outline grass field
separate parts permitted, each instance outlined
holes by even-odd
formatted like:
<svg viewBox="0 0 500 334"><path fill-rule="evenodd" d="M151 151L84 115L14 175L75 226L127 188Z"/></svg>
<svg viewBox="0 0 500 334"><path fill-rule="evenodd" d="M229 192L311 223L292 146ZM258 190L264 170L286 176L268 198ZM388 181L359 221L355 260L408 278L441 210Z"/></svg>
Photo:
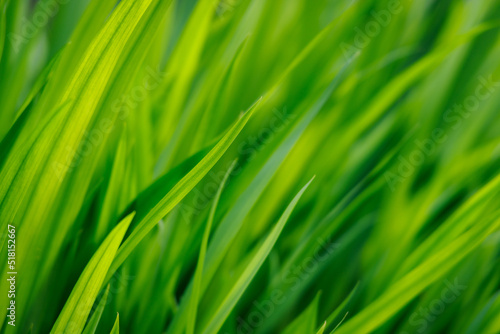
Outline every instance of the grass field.
<svg viewBox="0 0 500 334"><path fill-rule="evenodd" d="M500 0L83 0L0 0L0 310L0 333L33 333L299 334L430 333L500 334Z"/></svg>

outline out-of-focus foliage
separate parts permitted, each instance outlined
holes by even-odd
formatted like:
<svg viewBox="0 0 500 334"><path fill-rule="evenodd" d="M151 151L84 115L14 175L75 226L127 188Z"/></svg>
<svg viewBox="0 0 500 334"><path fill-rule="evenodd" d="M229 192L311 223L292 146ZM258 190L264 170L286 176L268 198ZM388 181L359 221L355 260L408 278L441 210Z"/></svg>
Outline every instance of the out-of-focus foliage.
<svg viewBox="0 0 500 334"><path fill-rule="evenodd" d="M500 334L500 173L500 2L495 0L383 0L273 0L38 0L0 0L0 159L1 333L246 333L435 333ZM15 298L9 297L8 251L12 235L7 226L15 228ZM8 309L15 299L15 326Z"/></svg>

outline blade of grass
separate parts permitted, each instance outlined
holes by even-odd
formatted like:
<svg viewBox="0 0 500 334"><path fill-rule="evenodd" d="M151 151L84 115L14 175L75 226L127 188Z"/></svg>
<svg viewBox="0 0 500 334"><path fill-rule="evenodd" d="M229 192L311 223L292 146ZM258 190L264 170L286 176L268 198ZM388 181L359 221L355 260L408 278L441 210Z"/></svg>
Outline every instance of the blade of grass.
<svg viewBox="0 0 500 334"><path fill-rule="evenodd" d="M58 318L51 332L54 333L66 332L68 329L72 333L81 333L84 327L92 306L101 288L102 283L128 227L133 217L133 213L124 219L108 236L91 259L82 273Z"/></svg>
<svg viewBox="0 0 500 334"><path fill-rule="evenodd" d="M221 157L228 148L245 125L259 104L260 100L253 104L249 109L233 126L209 153L182 179L170 190L138 224L137 226L121 247L114 261L108 274L107 281L111 276L125 260L132 251L160 220L178 204L210 170Z"/></svg>
<svg viewBox="0 0 500 334"><path fill-rule="evenodd" d="M207 224L204 232L199 254L198 261L193 280L193 290L191 296L190 305L188 311L188 315L186 325L186 334L194 334L197 310L200 298L200 289L206 253L210 231L211 231L216 209L223 189L231 173L236 165L236 161L234 161L229 168L220 184L212 204Z"/></svg>
<svg viewBox="0 0 500 334"><path fill-rule="evenodd" d="M109 296L110 285L108 285L103 295L100 300L98 305L90 319L85 327L83 334L95 334L98 325L102 315L107 302L108 294Z"/></svg>
<svg viewBox="0 0 500 334"><path fill-rule="evenodd" d="M250 262L245 270L238 279L228 294L218 308L215 314L214 313L201 333L208 334L212 334L217 333L243 293L254 277L274 246L294 208L302 195L313 180L314 176L299 192L290 203L276 225L270 233L253 258Z"/></svg>
<svg viewBox="0 0 500 334"><path fill-rule="evenodd" d="M116 320L112 329L110 333L111 334L119 334L119 314L117 314Z"/></svg>

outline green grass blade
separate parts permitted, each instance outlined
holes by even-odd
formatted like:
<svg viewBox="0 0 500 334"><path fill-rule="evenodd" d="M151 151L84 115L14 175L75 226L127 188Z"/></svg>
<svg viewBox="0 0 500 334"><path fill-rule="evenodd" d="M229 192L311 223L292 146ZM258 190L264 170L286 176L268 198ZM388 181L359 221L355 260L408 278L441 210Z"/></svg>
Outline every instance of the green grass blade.
<svg viewBox="0 0 500 334"><path fill-rule="evenodd" d="M319 292L307 308L295 319L288 326L282 333L285 334L315 333L315 331L318 313L319 301L320 300L321 292ZM324 331L324 329L326 322L322 327Z"/></svg>
<svg viewBox="0 0 500 334"><path fill-rule="evenodd" d="M116 320L112 329L110 333L111 334L119 334L119 314L117 314Z"/></svg>
<svg viewBox="0 0 500 334"><path fill-rule="evenodd" d="M83 334L95 334L100 320L107 302L108 295L109 295L110 286L109 284L100 300L98 305L90 319L85 327Z"/></svg>
<svg viewBox="0 0 500 334"><path fill-rule="evenodd" d="M236 164L235 160L229 168L220 184L212 204L207 224L204 232L199 254L198 261L193 280L193 290L192 290L190 303L186 325L186 334L194 334L197 310L200 298L200 289L206 253L210 231L211 231L216 209L223 189Z"/></svg>
<svg viewBox="0 0 500 334"><path fill-rule="evenodd" d="M123 244L118 253L109 272L107 280L112 275L125 260L132 251L157 223L180 202L209 171L228 148L245 125L254 111L257 107L259 102L256 102L233 126L209 153L182 179L167 193L141 221Z"/></svg>
<svg viewBox="0 0 500 334"><path fill-rule="evenodd" d="M314 178L301 189L288 206L276 225L266 239L248 265L217 310L215 314L211 317L207 324L202 331L205 334L213 334L218 332L229 314L246 288L248 286L270 252L276 242L293 210L300 198Z"/></svg>
<svg viewBox="0 0 500 334"><path fill-rule="evenodd" d="M113 230L102 244L89 262L81 275L58 318L51 332L52 333L57 333L69 331L72 333L81 333L84 327L92 306L99 292L103 282L124 235L130 223L133 218L133 214L128 216Z"/></svg>

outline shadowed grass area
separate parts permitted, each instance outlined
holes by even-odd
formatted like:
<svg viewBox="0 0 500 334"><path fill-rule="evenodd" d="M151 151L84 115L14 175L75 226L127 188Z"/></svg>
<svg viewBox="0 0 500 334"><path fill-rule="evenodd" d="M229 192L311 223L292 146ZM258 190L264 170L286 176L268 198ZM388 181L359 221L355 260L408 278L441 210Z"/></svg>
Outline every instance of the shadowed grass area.
<svg viewBox="0 0 500 334"><path fill-rule="evenodd" d="M0 0L0 261L0 333L107 333L228 334L273 333L296 334L433 333L500 334L500 117L500 1L321 0L38 0Z"/></svg>

